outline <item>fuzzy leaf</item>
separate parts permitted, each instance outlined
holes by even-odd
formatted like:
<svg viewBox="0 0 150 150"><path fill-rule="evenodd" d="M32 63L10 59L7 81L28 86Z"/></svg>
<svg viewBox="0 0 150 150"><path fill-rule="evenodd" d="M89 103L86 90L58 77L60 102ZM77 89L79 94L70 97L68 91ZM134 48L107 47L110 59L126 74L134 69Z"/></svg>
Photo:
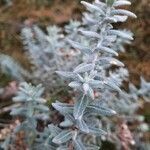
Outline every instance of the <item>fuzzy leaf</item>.
<svg viewBox="0 0 150 150"><path fill-rule="evenodd" d="M80 130L86 133L89 133L89 129L86 123L82 118L81 120L77 120L77 124Z"/></svg>
<svg viewBox="0 0 150 150"><path fill-rule="evenodd" d="M115 7L126 5L131 5L131 2L126 0L117 0L119 1L115 1L113 5Z"/></svg>
<svg viewBox="0 0 150 150"><path fill-rule="evenodd" d="M89 86L88 92L88 96L92 99L94 100L94 93L93 89Z"/></svg>
<svg viewBox="0 0 150 150"><path fill-rule="evenodd" d="M104 84L119 92L121 92L121 90L114 82L110 81L104 81Z"/></svg>
<svg viewBox="0 0 150 150"><path fill-rule="evenodd" d="M72 41L73 40L67 40L72 47L76 49L78 49L85 53L89 53L87 54L91 53L90 49L88 47L84 46L83 47L80 43Z"/></svg>
<svg viewBox="0 0 150 150"><path fill-rule="evenodd" d="M112 34L117 35L121 37L126 39L133 40L133 38L130 33L129 35L127 32L116 30L110 30L109 33Z"/></svg>
<svg viewBox="0 0 150 150"><path fill-rule="evenodd" d="M123 67L124 67L124 64L118 60L114 58L110 57L102 57L99 59L99 63L103 62L104 63L106 64L107 63L118 66Z"/></svg>
<svg viewBox="0 0 150 150"><path fill-rule="evenodd" d="M103 130L98 128L93 127L89 127L90 134L91 133L92 133L98 136L102 135L106 135L108 133Z"/></svg>
<svg viewBox="0 0 150 150"><path fill-rule="evenodd" d="M56 102L57 103L52 103L52 105L55 109L61 113L71 113L73 110L73 105L64 103Z"/></svg>
<svg viewBox="0 0 150 150"><path fill-rule="evenodd" d="M65 143L71 139L73 135L73 132L69 130L65 130L63 131L53 138L52 142L56 143L57 144L61 144Z"/></svg>
<svg viewBox="0 0 150 150"><path fill-rule="evenodd" d="M19 115L24 116L27 110L25 109L27 108L21 108L23 107L19 108L15 108L11 110L10 114L16 116L14 115Z"/></svg>
<svg viewBox="0 0 150 150"><path fill-rule="evenodd" d="M101 115L104 116L102 115L107 116L111 116L116 114L116 112L115 111L101 106L95 105L89 105L88 107L88 111L92 113L96 113Z"/></svg>
<svg viewBox="0 0 150 150"><path fill-rule="evenodd" d="M73 125L73 124L70 120L66 119L64 121L60 123L60 126L63 127L69 127Z"/></svg>
<svg viewBox="0 0 150 150"><path fill-rule="evenodd" d="M81 119L87 106L89 101L87 96L83 95L81 99L77 100L74 106L74 112L73 112L75 119Z"/></svg>
<svg viewBox="0 0 150 150"><path fill-rule="evenodd" d="M75 139L74 141L76 150L88 150L86 148L80 139Z"/></svg>
<svg viewBox="0 0 150 150"><path fill-rule="evenodd" d="M56 71L57 74L65 78L75 78L75 73L71 72L58 71Z"/></svg>
<svg viewBox="0 0 150 150"><path fill-rule="evenodd" d="M66 113L68 114L65 114L66 119L71 120L69 121L73 122L74 125L75 123L75 119L72 112L72 114Z"/></svg>
<svg viewBox="0 0 150 150"><path fill-rule="evenodd" d="M133 13L127 10L119 9L114 9L116 10L112 10L111 13L113 15L122 15L129 16L135 18L137 18L137 16Z"/></svg>
<svg viewBox="0 0 150 150"><path fill-rule="evenodd" d="M40 111L43 112L48 112L49 110L49 108L47 106L43 105L38 105L33 108L35 108Z"/></svg>
<svg viewBox="0 0 150 150"><path fill-rule="evenodd" d="M49 123L48 128L51 133L53 137L54 136L58 135L61 131L61 129L56 126L52 124L50 124Z"/></svg>
<svg viewBox="0 0 150 150"><path fill-rule="evenodd" d="M103 82L99 80L90 80L89 83L91 87L95 88L102 87L103 86Z"/></svg>
<svg viewBox="0 0 150 150"><path fill-rule="evenodd" d="M122 67L124 67L124 64L120 61L114 58L113 58L111 59L110 60L110 64L116 65Z"/></svg>
<svg viewBox="0 0 150 150"><path fill-rule="evenodd" d="M102 14L104 14L104 13L99 7L84 1L81 1L82 4L90 11L97 11Z"/></svg>
<svg viewBox="0 0 150 150"><path fill-rule="evenodd" d="M113 50L112 49L108 47L101 46L97 48L101 50L99 51L101 51L113 54L117 56L118 56L118 53Z"/></svg>
<svg viewBox="0 0 150 150"><path fill-rule="evenodd" d="M89 145L90 144L86 145L88 144L84 145L86 146L87 150L100 150L100 147L96 145L91 144Z"/></svg>
<svg viewBox="0 0 150 150"><path fill-rule="evenodd" d="M93 64L89 64L83 63L79 65L74 69L75 74L76 73L82 73L90 71L93 69Z"/></svg>
<svg viewBox="0 0 150 150"><path fill-rule="evenodd" d="M85 83L84 82L83 87L84 93L87 94L90 88L89 84Z"/></svg>
<svg viewBox="0 0 150 150"><path fill-rule="evenodd" d="M116 22L125 22L126 21L128 17L126 16L114 15L113 18L114 18L118 21Z"/></svg>
<svg viewBox="0 0 150 150"><path fill-rule="evenodd" d="M69 86L73 88L77 89L81 88L82 84L78 82L74 81L73 81L69 83Z"/></svg>
<svg viewBox="0 0 150 150"><path fill-rule="evenodd" d="M98 33L91 31L87 31L79 30L80 33L85 36L91 38L98 38L99 40L100 36Z"/></svg>

